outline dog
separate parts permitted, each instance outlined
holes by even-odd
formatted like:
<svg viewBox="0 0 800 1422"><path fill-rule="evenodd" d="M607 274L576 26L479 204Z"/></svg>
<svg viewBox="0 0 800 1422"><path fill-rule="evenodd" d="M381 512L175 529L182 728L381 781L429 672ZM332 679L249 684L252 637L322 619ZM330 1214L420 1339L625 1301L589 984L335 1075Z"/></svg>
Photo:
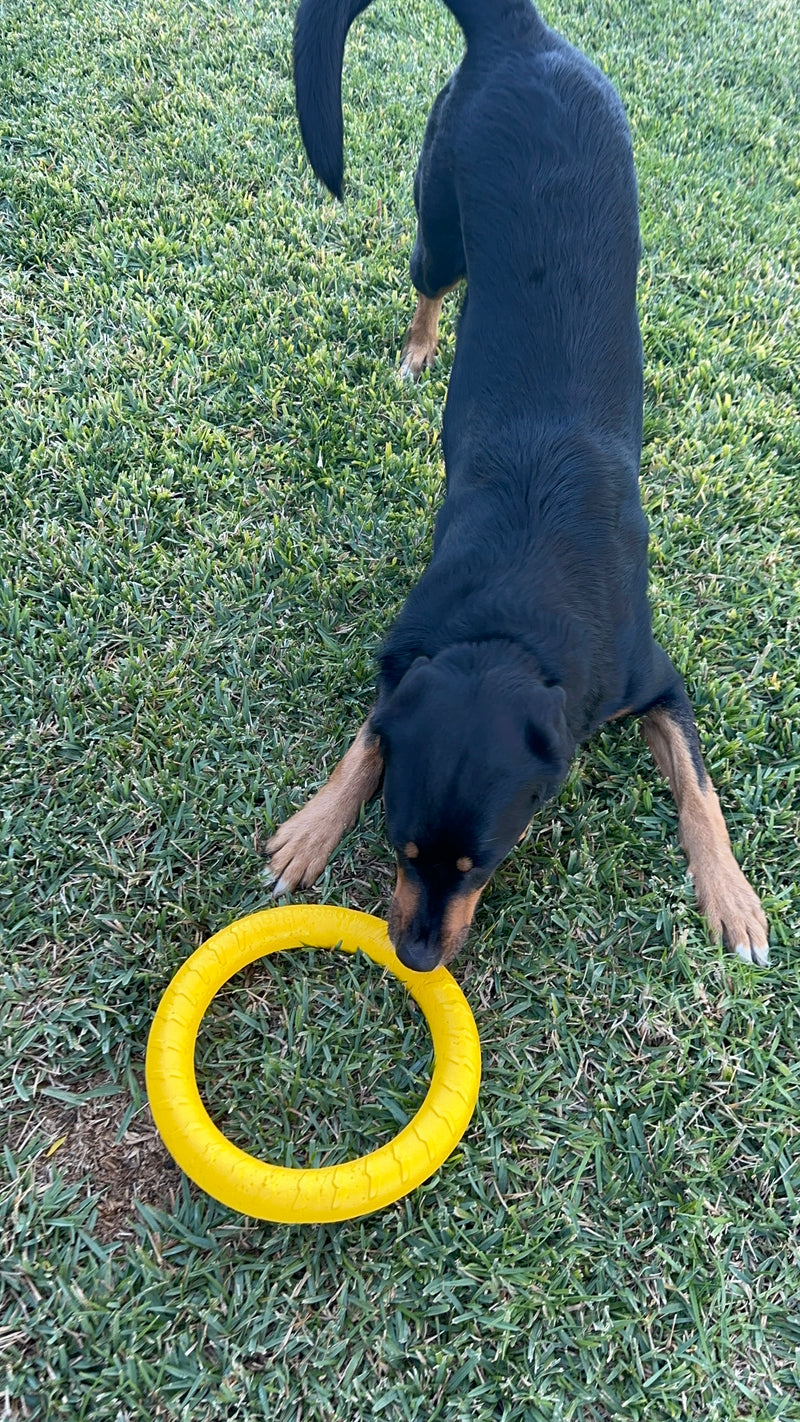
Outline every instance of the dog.
<svg viewBox="0 0 800 1422"><path fill-rule="evenodd" d="M703 762L695 720L681 677L653 635L647 591L647 530L638 484L642 437L643 365L635 295L640 247L637 190L629 128L616 90L589 60L545 24L529 0L444 0L464 33L466 54L431 109L413 188L418 222L410 275L419 297L401 360L402 373L414 378L434 360L443 297L466 280L443 422L446 497L436 519L433 556L380 650L376 704L328 782L267 843L276 896L313 883L364 803L383 786L387 830L397 857L397 880L389 916L389 933L401 963L421 973L451 961L466 940L482 890L543 803L559 791L577 746L606 722L635 716L678 805L679 831L698 902L712 933L749 963L767 964L769 929L760 902L733 856L719 801ZM294 54L297 111L306 152L319 179L341 198L343 181L342 64L347 31L371 0L302 0L296 20Z"/></svg>

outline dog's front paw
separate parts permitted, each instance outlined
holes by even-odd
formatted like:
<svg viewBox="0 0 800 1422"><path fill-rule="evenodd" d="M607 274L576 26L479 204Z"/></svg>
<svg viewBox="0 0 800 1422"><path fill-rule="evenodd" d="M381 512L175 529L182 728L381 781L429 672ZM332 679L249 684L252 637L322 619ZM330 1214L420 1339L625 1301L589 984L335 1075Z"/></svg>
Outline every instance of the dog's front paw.
<svg viewBox="0 0 800 1422"><path fill-rule="evenodd" d="M706 875L695 874L695 888L698 904L704 914L715 937L747 963L762 967L767 966L769 959L768 923L760 901L731 854L722 863L716 862L713 873Z"/></svg>
<svg viewBox="0 0 800 1422"><path fill-rule="evenodd" d="M322 873L333 850L341 837L341 825L318 803L321 796L317 796L282 824L268 842L266 848L269 859L268 873L272 881L272 892L278 898L300 887L310 887Z"/></svg>

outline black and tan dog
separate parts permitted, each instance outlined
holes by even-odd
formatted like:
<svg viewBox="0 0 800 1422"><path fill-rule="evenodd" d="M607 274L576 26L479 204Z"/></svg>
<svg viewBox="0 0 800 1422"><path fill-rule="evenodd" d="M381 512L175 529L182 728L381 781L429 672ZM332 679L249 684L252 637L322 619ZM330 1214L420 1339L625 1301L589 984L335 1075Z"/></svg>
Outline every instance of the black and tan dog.
<svg viewBox="0 0 800 1422"><path fill-rule="evenodd" d="M443 294L465 277L467 284L442 429L448 493L437 520L433 558L382 646L376 706L327 784L275 833L268 847L277 895L314 882L363 803L383 786L388 829L399 863L389 931L401 961L421 971L451 959L465 940L481 891L542 803L559 789L576 747L606 721L636 715L677 802L680 834L699 903L712 931L749 962L768 961L767 925L760 903L733 857L719 802L702 760L695 722L680 676L652 635L647 592L647 530L638 490L644 388L635 288L640 247L636 186L628 128L616 91L589 61L545 25L529 0L446 0L467 38L464 59L433 105L414 185L418 227L410 274L420 297L403 356L403 371L414 376L434 359ZM317 175L337 195L343 186L341 76L346 31L370 0L302 0L294 36L297 107L306 149Z"/></svg>

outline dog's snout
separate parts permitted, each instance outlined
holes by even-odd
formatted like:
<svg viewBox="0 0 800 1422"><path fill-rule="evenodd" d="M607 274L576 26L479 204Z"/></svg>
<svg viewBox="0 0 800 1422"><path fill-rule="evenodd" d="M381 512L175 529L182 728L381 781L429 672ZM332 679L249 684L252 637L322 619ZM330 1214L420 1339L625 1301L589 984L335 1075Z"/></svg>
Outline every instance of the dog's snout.
<svg viewBox="0 0 800 1422"><path fill-rule="evenodd" d="M419 884L411 882L403 869L399 866L396 886L389 915L389 936L401 963L413 971L428 972L437 967L443 958L443 946L434 922L430 916L425 897Z"/></svg>
<svg viewBox="0 0 800 1422"><path fill-rule="evenodd" d="M395 945L398 958L406 967L418 972L429 972L439 966L442 958L441 946L437 943L405 936Z"/></svg>

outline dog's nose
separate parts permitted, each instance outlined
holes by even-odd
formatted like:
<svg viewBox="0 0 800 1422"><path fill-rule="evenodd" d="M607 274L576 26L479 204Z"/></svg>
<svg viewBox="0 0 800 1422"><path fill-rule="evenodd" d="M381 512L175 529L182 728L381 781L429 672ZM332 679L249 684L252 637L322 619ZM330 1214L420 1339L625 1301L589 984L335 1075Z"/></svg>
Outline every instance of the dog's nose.
<svg viewBox="0 0 800 1422"><path fill-rule="evenodd" d="M429 972L436 968L442 960L442 950L439 944L411 938L403 938L396 946L397 957L406 967L418 972Z"/></svg>

